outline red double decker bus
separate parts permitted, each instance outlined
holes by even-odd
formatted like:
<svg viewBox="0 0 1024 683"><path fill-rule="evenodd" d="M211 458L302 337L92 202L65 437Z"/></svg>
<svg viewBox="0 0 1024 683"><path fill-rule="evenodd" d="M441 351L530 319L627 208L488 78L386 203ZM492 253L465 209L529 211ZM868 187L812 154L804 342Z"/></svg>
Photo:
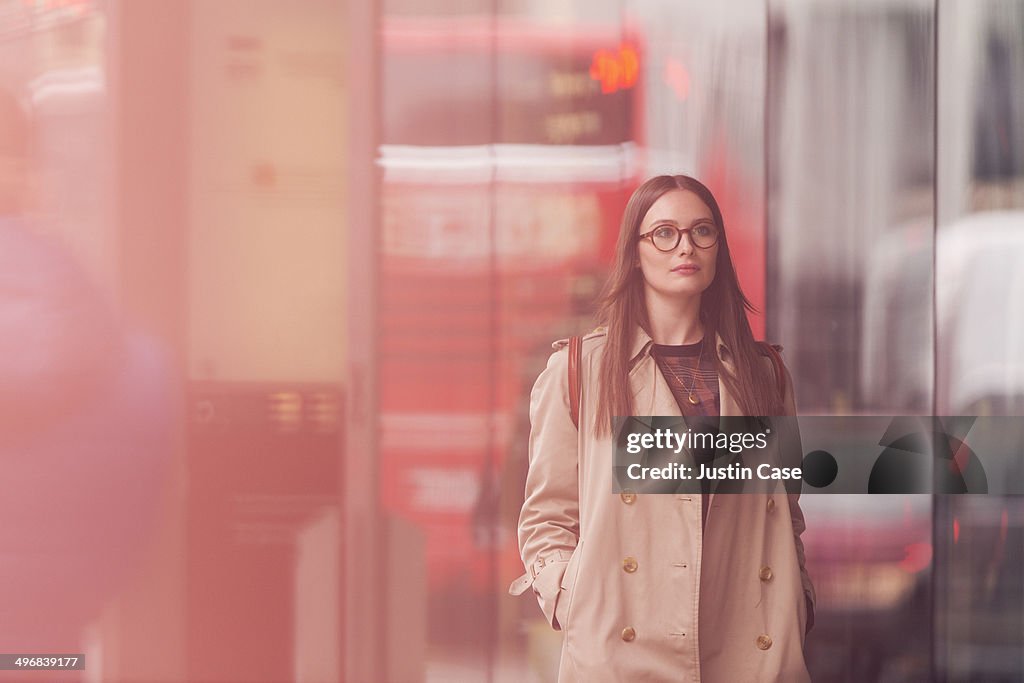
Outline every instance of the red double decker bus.
<svg viewBox="0 0 1024 683"><path fill-rule="evenodd" d="M548 342L564 333L612 252L622 210L637 177L636 151L642 143L640 107L640 45L617 27L554 27L496 19L400 19L385 20L382 31L382 144L378 160L383 169L379 278L380 495L386 511L409 521L423 533L430 590L449 582L471 583L483 591L494 578L494 557L518 563L509 520L497 518L501 473L525 471L523 424L529 386L547 355Z"/></svg>

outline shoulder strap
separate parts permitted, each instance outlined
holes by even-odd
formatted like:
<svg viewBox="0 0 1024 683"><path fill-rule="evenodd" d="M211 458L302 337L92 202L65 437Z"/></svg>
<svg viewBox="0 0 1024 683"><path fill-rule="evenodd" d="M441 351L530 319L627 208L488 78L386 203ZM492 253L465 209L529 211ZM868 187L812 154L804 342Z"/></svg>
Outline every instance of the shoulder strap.
<svg viewBox="0 0 1024 683"><path fill-rule="evenodd" d="M776 383L779 388L780 393L784 398L787 390L786 383L786 377L783 362L780 354L778 350L775 346L766 342L759 342L765 352L772 360L775 371L776 379Z"/></svg>
<svg viewBox="0 0 1024 683"><path fill-rule="evenodd" d="M582 340L580 336L572 336L569 341L568 381L569 393L570 414L574 425L579 428L581 385L580 370L582 351Z"/></svg>

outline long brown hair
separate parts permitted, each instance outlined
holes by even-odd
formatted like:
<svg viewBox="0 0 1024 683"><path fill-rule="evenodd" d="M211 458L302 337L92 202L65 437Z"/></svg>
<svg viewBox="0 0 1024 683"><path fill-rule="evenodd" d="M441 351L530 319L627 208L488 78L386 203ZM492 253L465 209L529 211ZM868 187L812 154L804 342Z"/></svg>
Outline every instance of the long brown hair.
<svg viewBox="0 0 1024 683"><path fill-rule="evenodd" d="M629 383L630 355L636 327L640 325L649 335L651 331L644 295L644 282L641 270L635 265L639 258L638 229L650 208L664 193L679 189L693 192L707 205L720 232L715 278L701 296L700 316L706 339L714 343L717 334L731 352L736 375L726 371L717 353L712 354L719 375L745 415L762 416L779 414L782 408L774 378L763 360L745 313L756 310L741 290L731 258L726 231L719 206L709 189L696 179L683 175L652 177L638 187L629 200L622 218L614 265L599 302L597 323L607 327L607 340L599 371L599 389L596 429L598 434L610 434L612 417L634 415L634 407Z"/></svg>

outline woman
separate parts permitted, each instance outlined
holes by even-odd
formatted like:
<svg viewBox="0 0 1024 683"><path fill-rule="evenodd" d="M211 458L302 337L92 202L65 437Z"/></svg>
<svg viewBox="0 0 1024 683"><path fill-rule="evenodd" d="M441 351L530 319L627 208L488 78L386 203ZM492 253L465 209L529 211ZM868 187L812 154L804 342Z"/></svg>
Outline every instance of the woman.
<svg viewBox="0 0 1024 683"><path fill-rule="evenodd" d="M618 415L794 415L793 383L765 345L755 342L745 315L751 305L739 289L718 204L706 186L688 176L659 176L642 183L628 202L621 225L615 264L597 317L603 326L582 340L579 428L574 425L569 406L568 350L559 342L531 395L530 466L519 527L520 549L528 572L509 587L515 596L532 587L551 626L564 632L559 681L697 681L730 683L809 680L803 656L803 640L812 615L814 592L805 570L801 539L804 523L796 495L783 491L729 495L612 493L612 417ZM798 435L777 447L800 458Z"/></svg>

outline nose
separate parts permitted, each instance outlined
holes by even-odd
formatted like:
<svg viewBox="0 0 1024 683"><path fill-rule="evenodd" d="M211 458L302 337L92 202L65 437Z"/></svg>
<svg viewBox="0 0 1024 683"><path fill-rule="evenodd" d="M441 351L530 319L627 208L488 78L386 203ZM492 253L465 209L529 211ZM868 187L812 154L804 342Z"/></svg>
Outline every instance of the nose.
<svg viewBox="0 0 1024 683"><path fill-rule="evenodd" d="M691 234L689 230L680 232L680 241L678 247L680 254L687 255L692 254L696 248L691 239Z"/></svg>

